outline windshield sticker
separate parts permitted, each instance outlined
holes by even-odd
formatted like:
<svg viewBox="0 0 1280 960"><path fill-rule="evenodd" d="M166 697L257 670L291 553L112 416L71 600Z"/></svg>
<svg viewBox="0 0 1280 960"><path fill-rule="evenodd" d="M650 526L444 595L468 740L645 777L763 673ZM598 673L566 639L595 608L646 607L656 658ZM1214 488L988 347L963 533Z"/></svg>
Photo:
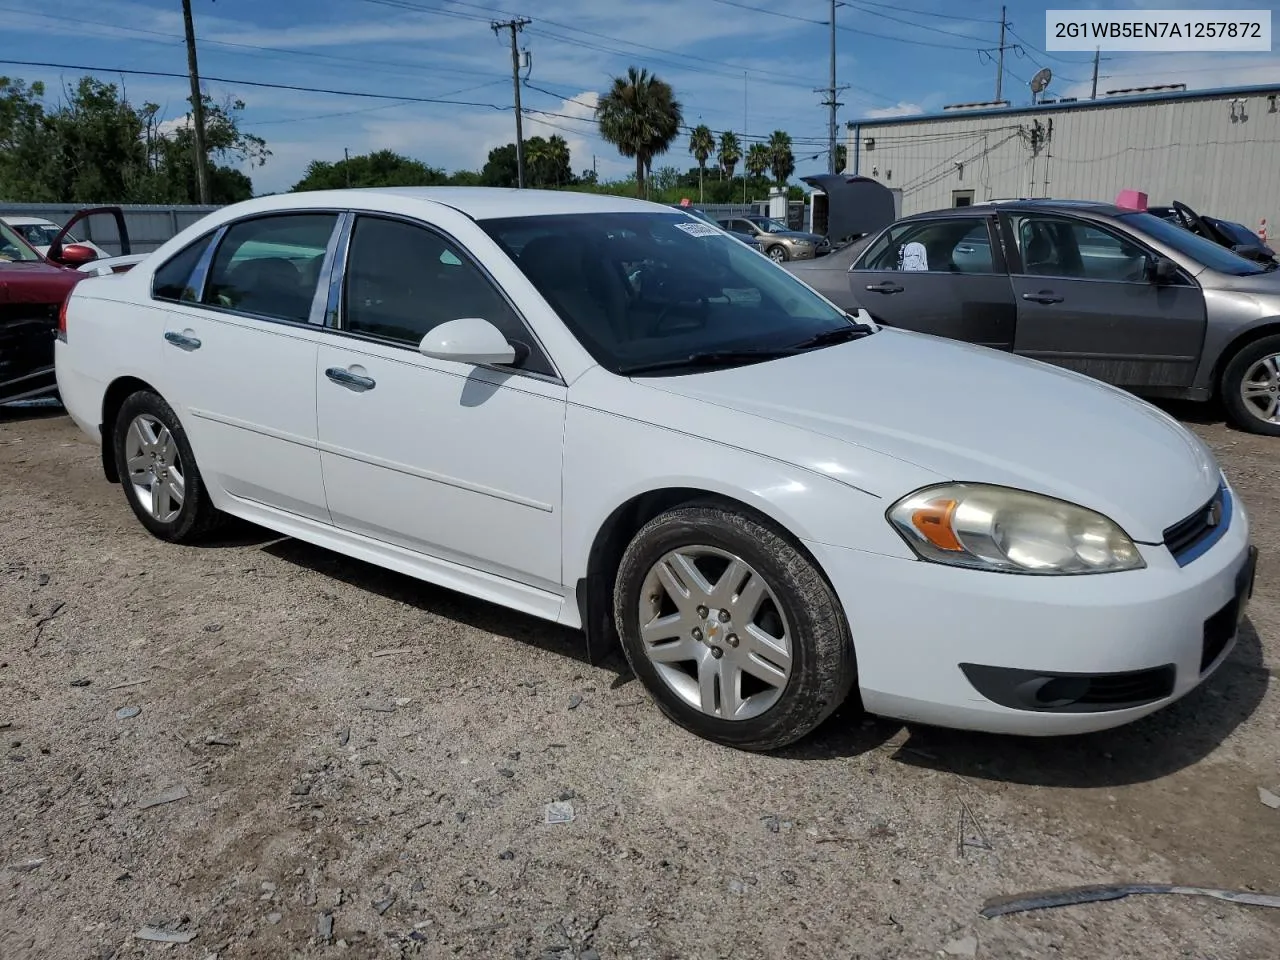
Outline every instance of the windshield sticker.
<svg viewBox="0 0 1280 960"><path fill-rule="evenodd" d="M721 231L717 228L707 224L695 221L679 222L675 224L676 228L681 230L694 237L703 237L719 235Z"/></svg>

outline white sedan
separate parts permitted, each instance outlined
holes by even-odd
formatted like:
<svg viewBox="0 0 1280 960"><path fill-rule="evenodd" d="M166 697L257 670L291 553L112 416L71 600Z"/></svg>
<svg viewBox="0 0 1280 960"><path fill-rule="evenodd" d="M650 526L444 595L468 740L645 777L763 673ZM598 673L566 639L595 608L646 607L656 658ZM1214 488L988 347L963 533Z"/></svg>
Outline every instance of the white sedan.
<svg viewBox="0 0 1280 960"><path fill-rule="evenodd" d="M583 631L596 651L615 639L663 712L699 735L740 748L771 749L803 737L852 694L871 713L953 727L1046 736L1108 728L1156 711L1199 685L1230 654L1256 565L1245 512L1206 446L1165 414L1117 389L1060 369L978 347L887 329L842 313L794 277L716 228L666 206L589 194L468 188L392 189L284 194L227 206L182 232L127 273L85 279L73 289L60 325L55 366L62 399L143 525L159 538L184 544L205 535L228 513L314 544Z"/></svg>
<svg viewBox="0 0 1280 960"><path fill-rule="evenodd" d="M5 216L0 219L17 232L42 255L47 255L53 241L62 229L58 224L43 218L23 216ZM104 249L89 241L77 239L73 234L67 234L63 239L64 245L76 244L91 249L101 258L111 256Z"/></svg>

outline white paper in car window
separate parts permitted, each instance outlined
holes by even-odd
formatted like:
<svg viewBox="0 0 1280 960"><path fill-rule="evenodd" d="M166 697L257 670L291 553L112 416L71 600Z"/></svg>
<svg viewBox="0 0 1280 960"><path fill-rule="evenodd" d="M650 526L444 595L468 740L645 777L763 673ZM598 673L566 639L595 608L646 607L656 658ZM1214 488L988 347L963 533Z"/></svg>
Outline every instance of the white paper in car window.
<svg viewBox="0 0 1280 960"><path fill-rule="evenodd" d="M899 269L903 271L928 271L927 253L923 243L913 242L905 245L902 251L899 265Z"/></svg>
<svg viewBox="0 0 1280 960"><path fill-rule="evenodd" d="M700 222L691 221L689 222L680 222L675 224L676 228L681 230L694 237L706 237L719 235L720 231L716 228Z"/></svg>

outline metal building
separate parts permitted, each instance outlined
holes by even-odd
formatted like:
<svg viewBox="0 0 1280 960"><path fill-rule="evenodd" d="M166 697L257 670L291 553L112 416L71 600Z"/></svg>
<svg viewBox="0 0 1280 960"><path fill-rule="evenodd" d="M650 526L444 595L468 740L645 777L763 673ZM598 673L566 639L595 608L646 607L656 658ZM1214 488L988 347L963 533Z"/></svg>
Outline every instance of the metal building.
<svg viewBox="0 0 1280 960"><path fill-rule="evenodd" d="M1096 99L1044 101L1028 108L991 104L956 105L939 114L861 120L847 124L848 170L902 190L904 215L993 199L1035 197L1112 201L1124 188L1144 191L1152 205L1180 200L1201 213L1243 223L1256 231L1265 217L1275 239L1280 215L1280 84L1209 90L1153 88L1112 92Z"/></svg>

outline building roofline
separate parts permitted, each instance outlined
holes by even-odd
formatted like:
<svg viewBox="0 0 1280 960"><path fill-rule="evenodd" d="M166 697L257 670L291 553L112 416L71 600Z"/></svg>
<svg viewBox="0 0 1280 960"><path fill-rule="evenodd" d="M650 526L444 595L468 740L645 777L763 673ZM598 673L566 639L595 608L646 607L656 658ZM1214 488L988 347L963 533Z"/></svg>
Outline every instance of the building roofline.
<svg viewBox="0 0 1280 960"><path fill-rule="evenodd" d="M1095 100L1083 99L1067 102L1055 102L1022 107L1001 107L982 109L943 111L925 114L883 117L865 117L847 122L847 128L892 126L951 119L1036 114L1054 111L1085 109L1098 109L1115 106L1203 99L1215 99L1230 96L1280 94L1280 83L1248 86L1175 91L1171 92L1102 97Z"/></svg>

